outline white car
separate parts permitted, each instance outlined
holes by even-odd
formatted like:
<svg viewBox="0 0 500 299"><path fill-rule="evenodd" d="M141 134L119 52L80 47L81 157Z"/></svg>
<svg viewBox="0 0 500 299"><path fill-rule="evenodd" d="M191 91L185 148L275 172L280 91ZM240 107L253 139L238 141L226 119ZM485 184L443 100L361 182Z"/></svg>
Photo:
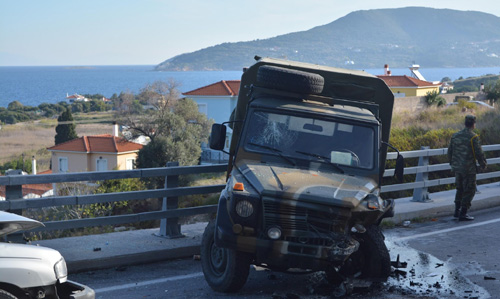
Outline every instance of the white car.
<svg viewBox="0 0 500 299"><path fill-rule="evenodd" d="M478 106L481 107L485 107L490 109L494 109L494 107L486 103L481 101L474 100L472 101L468 101L465 103L473 103ZM454 105L458 105L458 102L447 103L446 107L449 107Z"/></svg>
<svg viewBox="0 0 500 299"><path fill-rule="evenodd" d="M95 292L91 288L71 281L67 279L67 269L65 260L57 250L33 245L0 242L0 299L31 298L60 298L95 299ZM19 215L6 212L0 210L0 240L3 240L5 235L15 232L34 228L39 226L43 226L43 223Z"/></svg>

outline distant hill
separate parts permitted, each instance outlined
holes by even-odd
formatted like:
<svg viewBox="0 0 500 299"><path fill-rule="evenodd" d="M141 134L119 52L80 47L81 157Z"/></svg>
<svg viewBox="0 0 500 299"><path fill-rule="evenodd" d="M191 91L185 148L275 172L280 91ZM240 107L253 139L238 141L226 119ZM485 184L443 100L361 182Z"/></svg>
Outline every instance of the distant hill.
<svg viewBox="0 0 500 299"><path fill-rule="evenodd" d="M468 90L479 90L481 84L484 84L485 88L489 85L494 86L499 79L500 81L500 76L492 74L478 77L471 77L463 79L463 78L453 81L454 90L459 90L464 88L468 88Z"/></svg>
<svg viewBox="0 0 500 299"><path fill-rule="evenodd" d="M156 66L156 70L182 71L201 70L239 70L254 63L253 57L257 55L267 57L283 58L338 67L344 67L360 69L369 68L382 68L384 64L388 64L393 68L405 68L414 62L427 68L440 67L483 67L500 65L500 18L491 14L473 11L460 11L448 9L438 9L419 7L405 7L407 8L366 10L353 12L328 24L316 27L306 31L291 33L267 39L232 43L225 43L190 53L182 54L169 59Z"/></svg>

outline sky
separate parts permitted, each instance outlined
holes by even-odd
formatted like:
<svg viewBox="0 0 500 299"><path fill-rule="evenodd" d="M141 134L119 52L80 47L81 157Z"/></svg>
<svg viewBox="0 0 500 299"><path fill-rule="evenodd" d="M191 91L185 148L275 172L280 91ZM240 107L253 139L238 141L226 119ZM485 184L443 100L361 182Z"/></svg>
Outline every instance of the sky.
<svg viewBox="0 0 500 299"><path fill-rule="evenodd" d="M486 0L433 0L429 1L389 0L250 0L103 0L0 0L0 66L53 66L120 65L156 65L171 57L227 42L249 41L269 38L288 33L306 30L332 22L354 11L415 6L452 9L465 11L470 10L485 12L500 17L500 1Z"/></svg>

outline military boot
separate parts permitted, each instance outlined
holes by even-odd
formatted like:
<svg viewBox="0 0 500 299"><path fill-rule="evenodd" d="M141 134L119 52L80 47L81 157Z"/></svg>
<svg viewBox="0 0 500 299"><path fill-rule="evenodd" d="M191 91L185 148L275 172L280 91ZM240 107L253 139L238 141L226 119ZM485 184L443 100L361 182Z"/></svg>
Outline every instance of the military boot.
<svg viewBox="0 0 500 299"><path fill-rule="evenodd" d="M470 221L474 220L474 217L471 216L467 214L467 210L466 208L462 208L460 213L459 220L460 221Z"/></svg>
<svg viewBox="0 0 500 299"><path fill-rule="evenodd" d="M453 217L455 218L459 218L460 214L460 204L455 203L455 211Z"/></svg>

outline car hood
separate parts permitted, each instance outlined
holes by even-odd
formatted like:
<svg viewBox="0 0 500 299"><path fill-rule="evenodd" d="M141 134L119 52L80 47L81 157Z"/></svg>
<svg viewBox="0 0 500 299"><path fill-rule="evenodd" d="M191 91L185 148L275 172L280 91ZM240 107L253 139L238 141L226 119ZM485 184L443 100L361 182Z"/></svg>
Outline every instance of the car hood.
<svg viewBox="0 0 500 299"><path fill-rule="evenodd" d="M44 226L41 222L8 212L0 211L0 236L4 236L18 231L25 230L29 230L37 227Z"/></svg>
<svg viewBox="0 0 500 299"><path fill-rule="evenodd" d="M363 199L376 188L376 183L371 179L364 177L359 177L341 173L323 172L317 170L299 169L290 167L262 164L244 164L239 167L243 176L262 196L279 197L289 199L318 203L328 205L334 205L349 208L353 208L359 205L359 202Z"/></svg>
<svg viewBox="0 0 500 299"><path fill-rule="evenodd" d="M0 243L0 256L4 259L8 258L21 260L22 259L35 260L39 260L47 262L51 267L62 258L61 254L56 250L50 248L39 246L23 244L11 243Z"/></svg>

